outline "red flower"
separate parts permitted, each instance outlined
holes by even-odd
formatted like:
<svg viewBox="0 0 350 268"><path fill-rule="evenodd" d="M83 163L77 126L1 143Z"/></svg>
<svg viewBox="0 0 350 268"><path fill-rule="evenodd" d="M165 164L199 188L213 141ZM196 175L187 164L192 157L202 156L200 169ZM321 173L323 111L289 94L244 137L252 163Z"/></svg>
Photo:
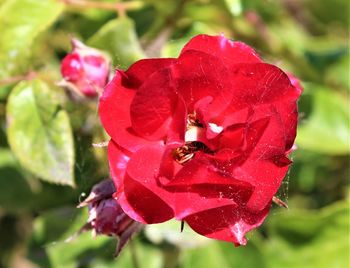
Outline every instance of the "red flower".
<svg viewBox="0 0 350 268"><path fill-rule="evenodd" d="M86 46L76 39L72 39L73 49L72 53L67 55L62 61L61 68L61 73L65 81L63 85L68 87L76 92L88 97L93 98L97 96L101 93L103 88L106 84L108 79L110 67L110 63L108 58L98 50Z"/></svg>
<svg viewBox="0 0 350 268"><path fill-rule="evenodd" d="M111 175L118 190L114 195L125 212L134 220L144 223L159 223L175 218L186 222L198 233L211 238L233 242L237 245L246 243L245 233L262 224L269 211L272 199L278 190L291 162L286 156L294 144L298 114L296 102L302 89L293 85L287 75L277 67L263 62L253 49L243 43L231 41L222 36L198 35L183 48L178 58L139 60L126 71L117 70L114 78L107 86L100 100L99 110L102 124L111 137L108 152Z"/></svg>

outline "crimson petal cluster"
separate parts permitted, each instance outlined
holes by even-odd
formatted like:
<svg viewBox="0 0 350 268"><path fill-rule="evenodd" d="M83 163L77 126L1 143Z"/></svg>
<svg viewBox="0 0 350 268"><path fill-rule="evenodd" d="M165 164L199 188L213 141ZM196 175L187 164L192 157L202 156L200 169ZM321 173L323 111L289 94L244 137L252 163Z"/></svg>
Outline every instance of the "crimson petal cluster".
<svg viewBox="0 0 350 268"><path fill-rule="evenodd" d="M164 222L173 218L186 222L195 232L210 238L233 242L236 246L246 244L245 233L262 224L268 213L272 199L278 190L291 162L288 157L294 143L297 123L297 100L301 92L299 84L276 66L264 63L253 49L243 43L231 41L223 36L198 35L189 41L182 50L178 58L143 59L135 63L126 71L117 70L113 79L106 87L100 101L99 112L102 123L111 138L108 148L110 171L117 190L114 197L128 216L137 221L148 224Z"/></svg>

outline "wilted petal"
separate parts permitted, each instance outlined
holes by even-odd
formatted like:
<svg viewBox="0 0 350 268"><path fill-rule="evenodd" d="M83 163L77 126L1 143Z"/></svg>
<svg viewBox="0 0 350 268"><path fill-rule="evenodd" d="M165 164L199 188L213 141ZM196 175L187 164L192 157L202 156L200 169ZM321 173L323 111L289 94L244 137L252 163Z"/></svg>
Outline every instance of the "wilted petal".
<svg viewBox="0 0 350 268"><path fill-rule="evenodd" d="M115 188L112 180L108 179L104 180L97 184L93 186L93 187L88 197L82 202L78 205L78 207L82 207L91 204L89 203L94 203L106 198L111 197L114 192L115 192Z"/></svg>
<svg viewBox="0 0 350 268"><path fill-rule="evenodd" d="M112 180L105 180L95 185L87 199L80 204L89 204L89 217L86 224L81 229L78 234L85 231L92 230L94 235L105 235L117 237L119 241L115 255L117 256L125 245L131 239L132 235L141 230L142 226L139 222L136 222L127 215L116 200L112 196L113 192L115 189Z"/></svg>

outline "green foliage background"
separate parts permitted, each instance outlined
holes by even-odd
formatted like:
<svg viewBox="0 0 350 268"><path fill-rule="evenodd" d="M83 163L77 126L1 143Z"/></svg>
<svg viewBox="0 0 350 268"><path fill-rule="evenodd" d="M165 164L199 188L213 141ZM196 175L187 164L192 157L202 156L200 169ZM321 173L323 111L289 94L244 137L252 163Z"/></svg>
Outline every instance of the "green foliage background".
<svg viewBox="0 0 350 268"><path fill-rule="evenodd" d="M33 0L0 0L0 267L140 267L286 267L349 268L349 175L350 134L349 71L349 3L345 0L324 1L314 0L161 0L128 1L127 17L119 16L115 11L63 3L85 1ZM87 211L74 208L95 183L109 176L105 148L93 148L91 144L109 140L98 121L97 102L72 102L56 84L60 79L60 61L70 50L70 36L75 36L91 46L104 50L112 57L114 67L126 68L134 61L144 57L177 56L182 46L193 36L200 33L213 34L223 33L228 37L246 42L257 50L266 61L277 65L300 78L305 90L300 102L300 124L297 139L298 150L293 154L294 163L280 190L279 197L288 202L290 209L286 210L274 207L268 219L260 229L251 233L247 247L234 248L230 243L210 241L192 233L186 228L184 233L179 233L179 223L175 222L151 226L133 240L117 260L113 258L116 241L108 237L92 238L88 232L67 243L66 239L74 234L86 221ZM115 3L119 0L94 1L100 3Z"/></svg>

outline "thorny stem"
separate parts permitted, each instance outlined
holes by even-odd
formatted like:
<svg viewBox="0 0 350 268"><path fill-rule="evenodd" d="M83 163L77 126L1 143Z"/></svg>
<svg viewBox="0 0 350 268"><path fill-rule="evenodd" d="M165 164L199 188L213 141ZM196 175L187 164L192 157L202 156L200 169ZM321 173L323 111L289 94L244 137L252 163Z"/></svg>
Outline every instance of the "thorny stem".
<svg viewBox="0 0 350 268"><path fill-rule="evenodd" d="M117 12L119 16L124 17L126 14L126 10L132 10L141 8L144 4L140 1L120 2L110 3L94 1L86 0L57 0L61 2L62 2L68 6L73 6L79 8L85 8L87 9L92 8L106 10L115 11Z"/></svg>
<svg viewBox="0 0 350 268"><path fill-rule="evenodd" d="M181 16L187 0L180 0L176 8L172 14L164 19L163 25L163 29L159 31L158 35L150 42L146 45L145 52L148 57L159 57L160 52L166 41L169 39L173 32L177 19Z"/></svg>
<svg viewBox="0 0 350 268"><path fill-rule="evenodd" d="M134 268L138 268L140 267L139 262L137 256L135 245L134 246L134 241L130 240L129 243L129 247L131 255L133 266Z"/></svg>
<svg viewBox="0 0 350 268"><path fill-rule="evenodd" d="M0 80L0 86L5 86L13 84L17 82L19 82L23 80L30 80L36 77L37 74L34 72L32 71L28 73L27 74L15 76L6 78L2 80Z"/></svg>
<svg viewBox="0 0 350 268"><path fill-rule="evenodd" d="M247 22L256 29L256 30L258 34L261 38L267 45L271 50L272 46L271 41L272 39L270 33L264 21L261 17L256 11L250 10L245 13L245 17Z"/></svg>

